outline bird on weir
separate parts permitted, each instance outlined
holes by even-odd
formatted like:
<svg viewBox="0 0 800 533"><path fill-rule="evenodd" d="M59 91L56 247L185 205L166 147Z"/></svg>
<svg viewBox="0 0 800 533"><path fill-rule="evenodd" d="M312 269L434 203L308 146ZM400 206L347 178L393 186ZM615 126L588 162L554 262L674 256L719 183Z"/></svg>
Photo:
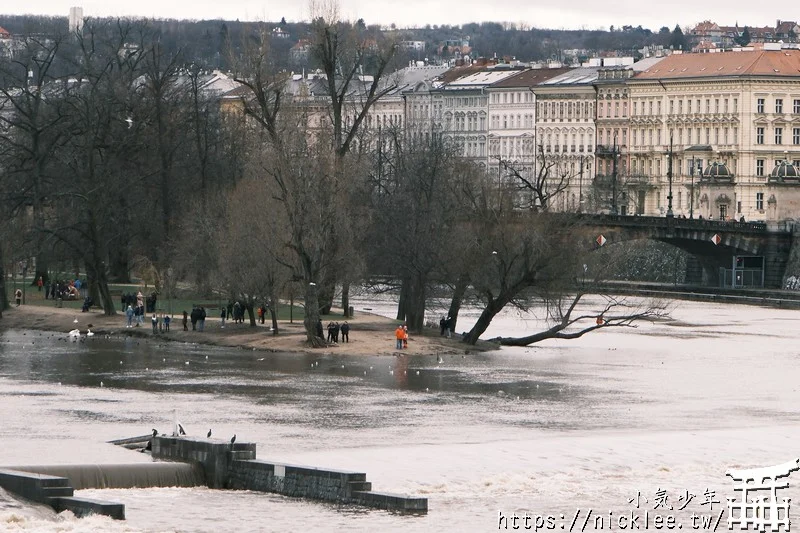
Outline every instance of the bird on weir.
<svg viewBox="0 0 800 533"><path fill-rule="evenodd" d="M186 433L182 425L179 422L178 426L179 430L179 435L186 435Z"/></svg>
<svg viewBox="0 0 800 533"><path fill-rule="evenodd" d="M235 435L231 438L230 443L233 444L234 444L234 443L236 439L236 435L234 434Z"/></svg>
<svg viewBox="0 0 800 533"><path fill-rule="evenodd" d="M211 437L212 433L211 429L210 428L207 434L207 438L210 438Z"/></svg>
<svg viewBox="0 0 800 533"><path fill-rule="evenodd" d="M152 435L153 437L157 436L158 432L156 428L152 429Z"/></svg>

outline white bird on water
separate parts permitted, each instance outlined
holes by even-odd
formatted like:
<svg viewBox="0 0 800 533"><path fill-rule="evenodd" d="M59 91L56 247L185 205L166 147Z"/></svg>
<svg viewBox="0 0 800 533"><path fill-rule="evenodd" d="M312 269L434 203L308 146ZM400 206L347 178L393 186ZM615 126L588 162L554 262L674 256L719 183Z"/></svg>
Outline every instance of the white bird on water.
<svg viewBox="0 0 800 533"><path fill-rule="evenodd" d="M70 331L69 334L70 337L78 337L80 336L80 332L77 328Z"/></svg>
<svg viewBox="0 0 800 533"><path fill-rule="evenodd" d="M79 322L77 318L76 317L73 321L73 323L77 324Z"/></svg>

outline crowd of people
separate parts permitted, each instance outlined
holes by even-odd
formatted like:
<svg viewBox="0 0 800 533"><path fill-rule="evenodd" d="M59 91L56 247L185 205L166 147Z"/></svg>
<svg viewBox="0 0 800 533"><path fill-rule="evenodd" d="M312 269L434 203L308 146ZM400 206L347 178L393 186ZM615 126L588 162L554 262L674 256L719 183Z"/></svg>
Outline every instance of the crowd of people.
<svg viewBox="0 0 800 533"><path fill-rule="evenodd" d="M44 282L41 277L37 281L37 286L39 291L43 291L46 299L59 300L57 299L68 300L77 300L85 296L86 288L86 283L80 279L68 280L56 280Z"/></svg>

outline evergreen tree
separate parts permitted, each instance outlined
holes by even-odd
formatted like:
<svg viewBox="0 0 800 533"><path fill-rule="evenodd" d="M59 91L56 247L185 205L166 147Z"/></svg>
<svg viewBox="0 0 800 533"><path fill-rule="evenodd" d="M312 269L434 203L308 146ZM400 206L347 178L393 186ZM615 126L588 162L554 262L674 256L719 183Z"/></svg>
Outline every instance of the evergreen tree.
<svg viewBox="0 0 800 533"><path fill-rule="evenodd" d="M741 34L742 35L737 36L734 40L738 45L743 46L747 46L750 42L751 38L749 30L747 26L745 26Z"/></svg>
<svg viewBox="0 0 800 533"><path fill-rule="evenodd" d="M687 50L687 42L685 37L680 26L676 24L671 36L670 43L670 47L674 50Z"/></svg>

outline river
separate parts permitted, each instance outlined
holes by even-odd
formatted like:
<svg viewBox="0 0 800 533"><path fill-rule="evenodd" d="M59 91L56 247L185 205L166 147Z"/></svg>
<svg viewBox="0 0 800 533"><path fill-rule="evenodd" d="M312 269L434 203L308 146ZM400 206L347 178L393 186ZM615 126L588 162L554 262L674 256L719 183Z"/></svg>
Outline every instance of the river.
<svg viewBox="0 0 800 533"><path fill-rule="evenodd" d="M580 527L590 510L585 529L609 529L608 516L668 513L685 529L691 529L691 512L726 529L725 498L737 496L725 470L781 464L800 457L799 327L798 311L678 301L671 312L673 320L605 330L570 341L548 341L530 348L510 348L474 355L447 355L440 364L435 357L347 357L334 354L286 355L137 339L95 338L71 343L64 334L12 330L0 334L0 465L147 462L147 456L107 444L108 440L170 429L175 411L189 433L257 442L258 458L366 472L375 490L426 496L431 510L425 515L410 515L247 492L171 488L79 491L77 495L125 503L127 520L119 523L104 517L79 519L20 501L0 490L0 531L186 531L491 531L525 525L524 516L549 515L556 531ZM486 337L534 331L541 323L532 315L508 311L493 323ZM798 500L800 473L794 473L780 496ZM355 307L391 315L389 304L362 300ZM458 327L466 329L478 314L466 312Z"/></svg>

